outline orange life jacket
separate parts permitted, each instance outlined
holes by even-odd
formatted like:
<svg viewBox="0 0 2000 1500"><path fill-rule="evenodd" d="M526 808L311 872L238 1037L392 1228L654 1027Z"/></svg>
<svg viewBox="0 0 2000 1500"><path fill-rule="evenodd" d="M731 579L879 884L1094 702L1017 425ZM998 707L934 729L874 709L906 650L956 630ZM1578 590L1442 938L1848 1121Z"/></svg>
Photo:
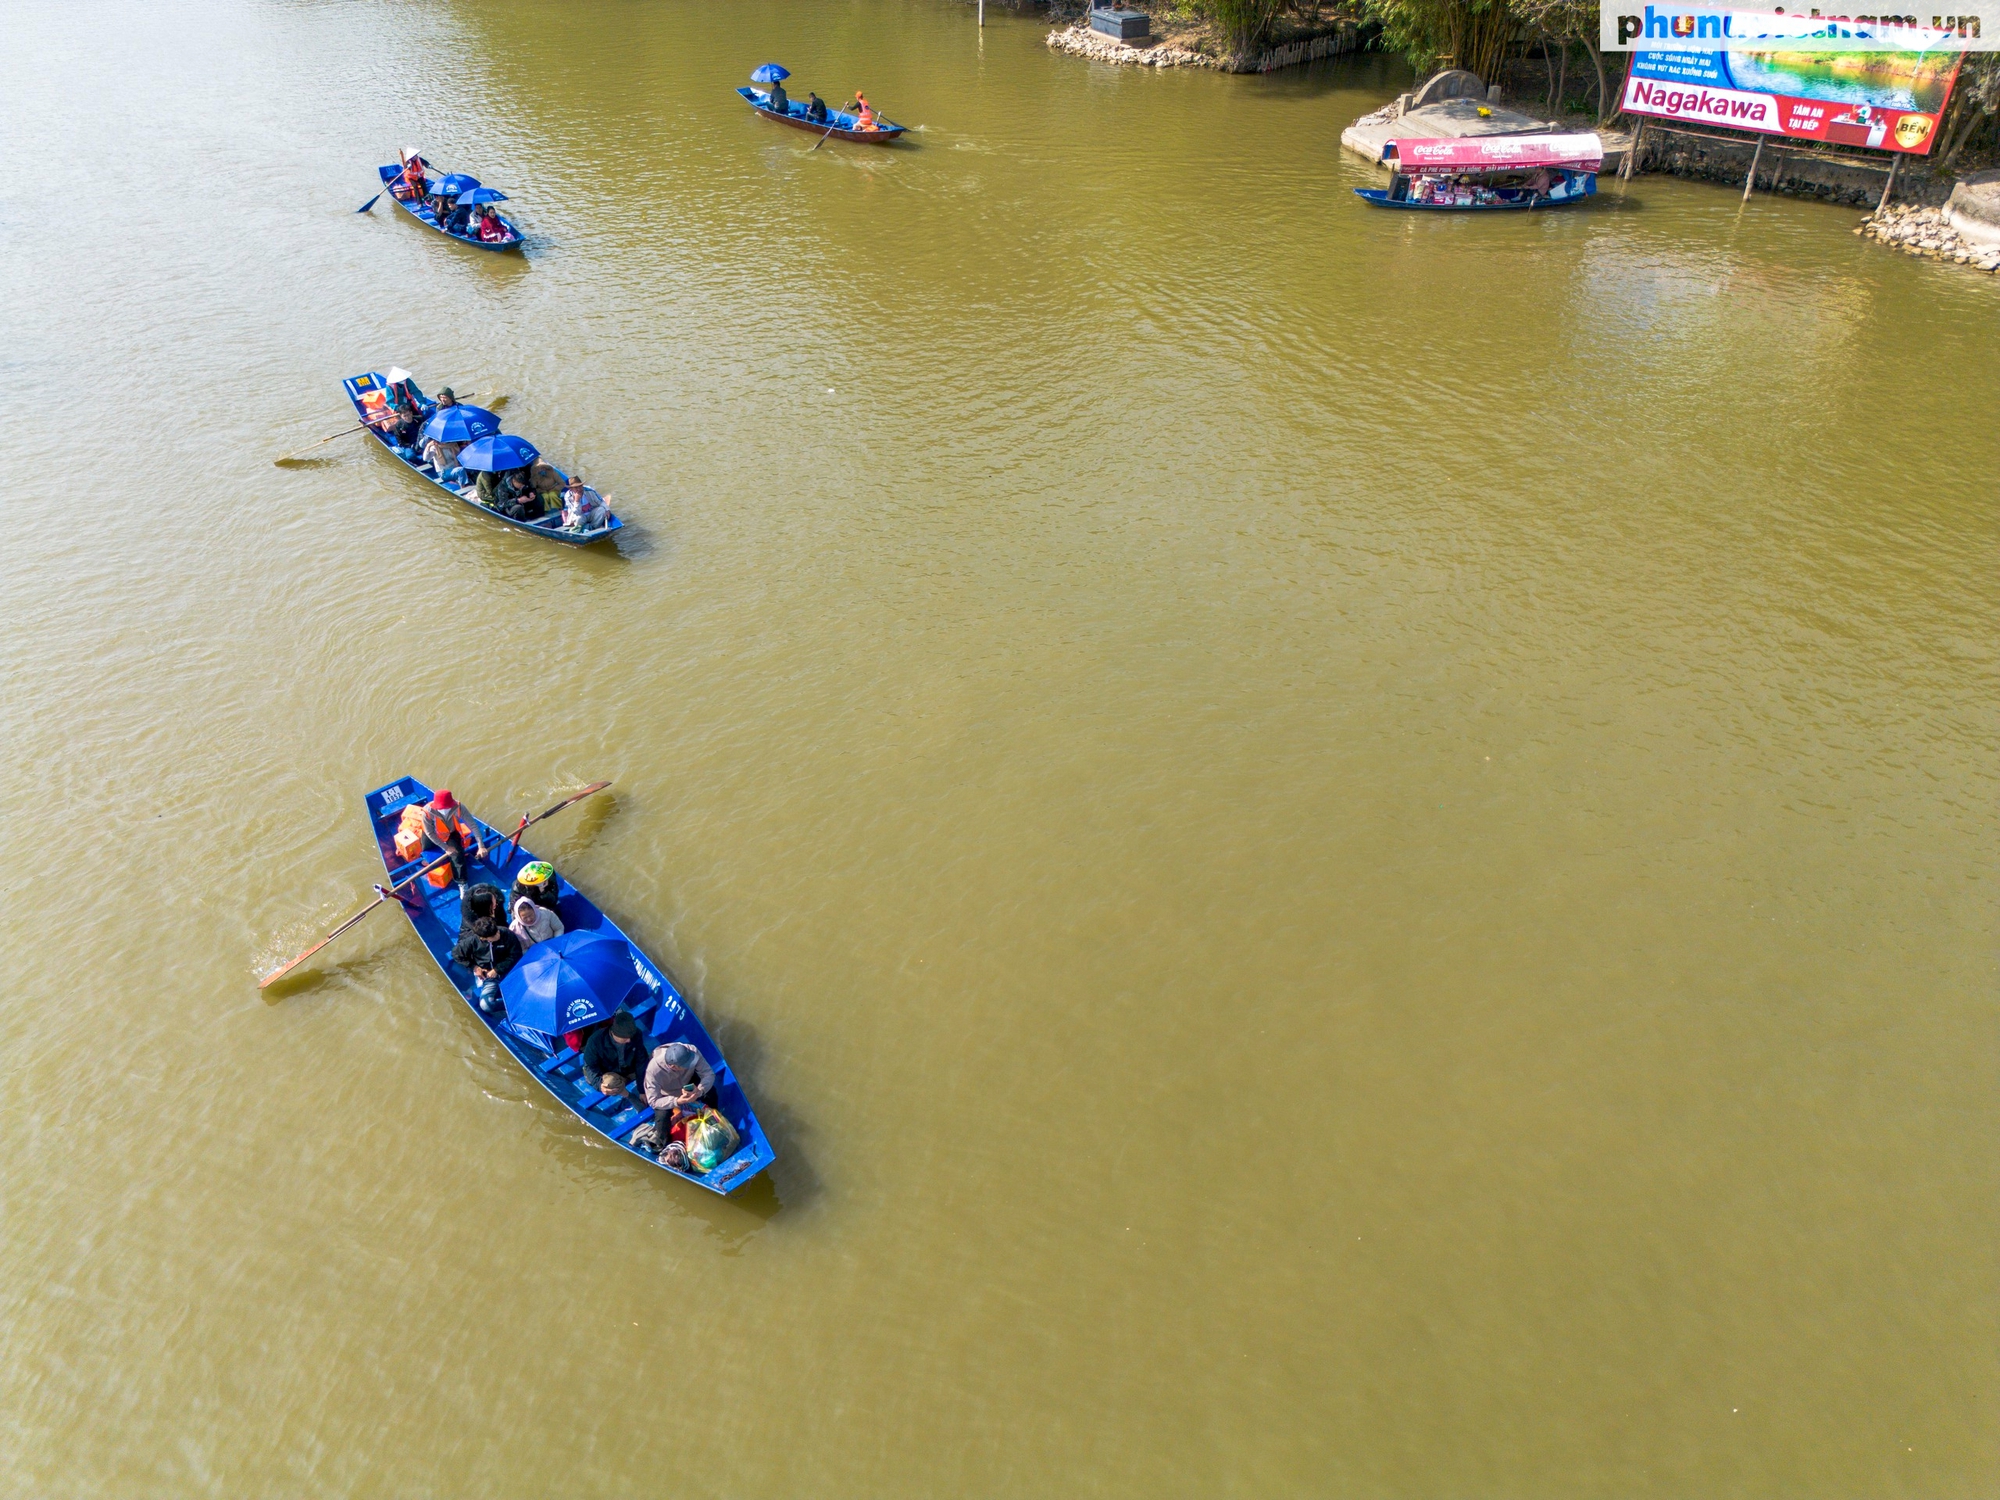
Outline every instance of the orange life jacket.
<svg viewBox="0 0 2000 1500"><path fill-rule="evenodd" d="M873 109L864 96L857 93L857 102L859 111L857 128L861 130L872 130L876 128L876 118Z"/></svg>
<svg viewBox="0 0 2000 1500"><path fill-rule="evenodd" d="M470 826L462 815L462 809L454 808L449 814L432 806L426 806L423 811L423 832L431 842L441 848L450 848L455 836L461 848L470 848L478 843L476 831Z"/></svg>
<svg viewBox="0 0 2000 1500"><path fill-rule="evenodd" d="M413 156L406 163L402 175L402 179L410 197L414 198L421 194L425 178L425 169L421 158Z"/></svg>

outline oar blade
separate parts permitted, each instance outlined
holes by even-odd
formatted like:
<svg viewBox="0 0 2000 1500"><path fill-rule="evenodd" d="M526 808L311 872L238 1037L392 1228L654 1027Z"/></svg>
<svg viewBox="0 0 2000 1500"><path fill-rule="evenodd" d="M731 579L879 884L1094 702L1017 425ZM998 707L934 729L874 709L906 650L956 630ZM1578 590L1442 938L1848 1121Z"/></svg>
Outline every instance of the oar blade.
<svg viewBox="0 0 2000 1500"><path fill-rule="evenodd" d="M259 981L259 989L266 988L301 965L367 916L388 897L379 894L376 900L340 924L319 941L287 963L272 971Z"/></svg>
<svg viewBox="0 0 2000 1500"><path fill-rule="evenodd" d="M357 213L366 213L370 211L381 195L379 192L373 198L356 210Z"/></svg>

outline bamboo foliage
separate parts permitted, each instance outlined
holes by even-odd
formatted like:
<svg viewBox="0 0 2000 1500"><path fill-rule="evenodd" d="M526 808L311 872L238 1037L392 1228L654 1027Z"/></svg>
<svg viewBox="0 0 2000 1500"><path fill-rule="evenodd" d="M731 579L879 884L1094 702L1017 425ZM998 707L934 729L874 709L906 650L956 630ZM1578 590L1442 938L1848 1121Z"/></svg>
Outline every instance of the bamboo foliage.
<svg viewBox="0 0 2000 1500"><path fill-rule="evenodd" d="M1204 0L1203 7L1228 35L1232 47L1239 52L1250 50L1266 40L1278 16L1287 8L1288 0Z"/></svg>
<svg viewBox="0 0 2000 1500"><path fill-rule="evenodd" d="M1461 67L1475 73L1484 81L1493 81L1518 26L1507 0L1366 0L1367 13L1381 24L1386 46L1404 55L1420 72L1437 67Z"/></svg>

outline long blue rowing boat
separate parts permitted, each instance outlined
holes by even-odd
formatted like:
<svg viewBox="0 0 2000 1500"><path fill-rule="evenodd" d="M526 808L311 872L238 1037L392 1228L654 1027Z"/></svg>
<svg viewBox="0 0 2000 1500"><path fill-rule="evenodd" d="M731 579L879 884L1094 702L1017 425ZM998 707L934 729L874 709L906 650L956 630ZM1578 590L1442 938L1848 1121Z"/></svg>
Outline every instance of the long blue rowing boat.
<svg viewBox="0 0 2000 1500"><path fill-rule="evenodd" d="M519 248L525 237L517 225L496 211L495 216L509 233L506 239L491 241L482 240L476 233L442 224L427 202L420 200L413 203L398 195L394 188L404 169L398 163L379 166L378 173L384 187L395 202L420 223L459 242L482 250L503 251ZM436 179L426 176L425 191L430 192Z"/></svg>
<svg viewBox="0 0 2000 1500"><path fill-rule="evenodd" d="M478 1008L471 974L451 959L459 930L460 896L456 883L437 890L420 878L401 893L404 911L420 940L478 1021L525 1071L585 1126L639 1160L725 1196L739 1189L773 1163L774 1153L739 1084L719 1049L667 974L656 965L598 908L566 882L556 910L567 932L593 931L626 941L633 955L636 979L645 996L629 1006L647 1032L651 1047L681 1041L694 1045L715 1070L715 1106L737 1130L739 1150L704 1174L668 1166L630 1142L631 1133L652 1119L652 1111L631 1106L620 1096L606 1096L581 1078L578 1055L555 1039L516 1027L501 1015L488 1016ZM391 884L418 871L434 851L406 864L398 857L394 840L404 808L429 802L432 790L407 775L366 794L368 819ZM467 860L467 882L486 881L508 892L520 870L536 858L526 848L515 848L500 862L506 835L474 818L490 854L486 861Z"/></svg>
<svg viewBox="0 0 2000 1500"><path fill-rule="evenodd" d="M368 372L345 378L342 386L363 422L370 424L369 430L393 457L447 494L474 507L484 515L520 530L549 540L580 546L602 541L624 527L623 521L607 509L608 523L591 531L569 531L562 528L560 512L553 512L537 521L523 521L482 504L473 485L457 488L445 483L432 464L403 456L386 433L372 423L385 412L389 389L386 376L380 372ZM412 379L407 385L426 416L435 408ZM550 468L566 482L569 476L551 463Z"/></svg>
<svg viewBox="0 0 2000 1500"><path fill-rule="evenodd" d="M829 109L825 120L812 120L805 115L806 105L792 101L788 109L783 111L771 108L769 91L761 91L740 85L735 91L765 118L822 135L867 144L886 144L900 137L907 128L877 117L875 129L861 130L859 115Z"/></svg>

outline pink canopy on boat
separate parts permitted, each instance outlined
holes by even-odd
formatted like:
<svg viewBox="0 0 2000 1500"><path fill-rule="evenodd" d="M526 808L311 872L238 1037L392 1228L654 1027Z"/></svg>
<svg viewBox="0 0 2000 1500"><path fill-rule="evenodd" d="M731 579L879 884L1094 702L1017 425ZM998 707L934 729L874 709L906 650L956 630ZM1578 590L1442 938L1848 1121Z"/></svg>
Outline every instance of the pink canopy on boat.
<svg viewBox="0 0 2000 1500"><path fill-rule="evenodd" d="M1602 166L1603 147L1600 137L1594 133L1551 135L1492 136L1450 139L1409 139L1392 141L1393 156L1385 152L1384 162L1405 171L1429 170L1464 172L1530 169L1543 167L1596 171Z"/></svg>

